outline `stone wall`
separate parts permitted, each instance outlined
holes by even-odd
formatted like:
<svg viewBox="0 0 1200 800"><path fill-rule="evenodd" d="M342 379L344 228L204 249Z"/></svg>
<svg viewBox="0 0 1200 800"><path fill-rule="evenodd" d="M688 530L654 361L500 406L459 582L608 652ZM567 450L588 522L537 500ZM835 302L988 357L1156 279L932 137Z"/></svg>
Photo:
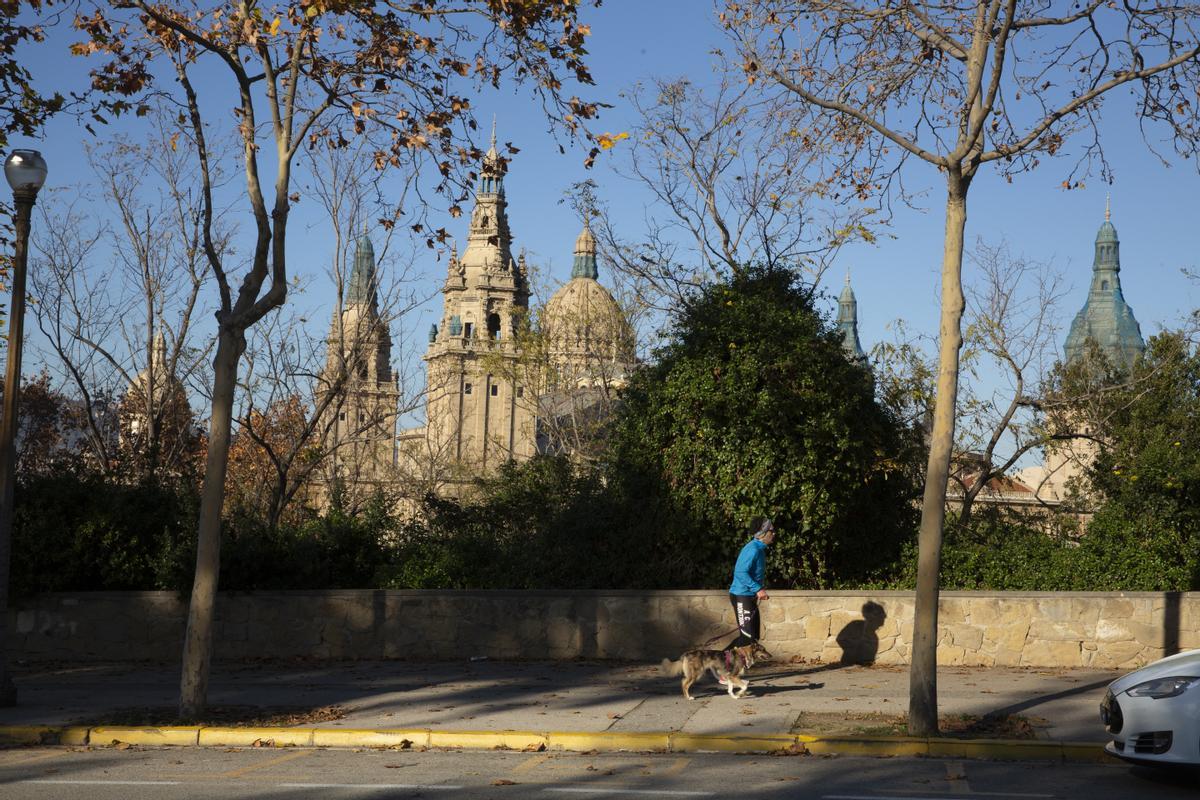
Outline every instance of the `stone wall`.
<svg viewBox="0 0 1200 800"><path fill-rule="evenodd" d="M582 658L654 660L697 646L733 627L727 594L711 591L487 592L355 591L223 593L218 601L216 654L218 658L455 659L483 656L498 659L565 659ZM1200 593L941 593L938 658L940 664L1132 668L1178 650L1200 647ZM129 659L174 660L180 656L187 604L169 592L102 592L43 595L9 609L12 659L89 661ZM872 661L885 664L909 663L914 600L911 592L822 592L776 591L764 605L764 641L777 658L800 657L810 661Z"/></svg>

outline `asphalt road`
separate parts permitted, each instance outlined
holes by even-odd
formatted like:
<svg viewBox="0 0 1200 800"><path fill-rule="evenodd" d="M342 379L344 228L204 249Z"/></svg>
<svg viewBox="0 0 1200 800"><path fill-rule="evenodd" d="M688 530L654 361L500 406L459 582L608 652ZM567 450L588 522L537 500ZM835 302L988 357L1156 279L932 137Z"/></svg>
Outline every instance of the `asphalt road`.
<svg viewBox="0 0 1200 800"><path fill-rule="evenodd" d="M685 756L665 754L456 751L164 748L20 748L0 751L0 797L27 800L160 800L224 798L355 799L410 798L500 798L507 800L570 798L771 798L803 800L1167 800L1195 797L1200 781L1196 773L1161 774L1117 763L1091 764L1014 763L926 759L694 754Z"/></svg>

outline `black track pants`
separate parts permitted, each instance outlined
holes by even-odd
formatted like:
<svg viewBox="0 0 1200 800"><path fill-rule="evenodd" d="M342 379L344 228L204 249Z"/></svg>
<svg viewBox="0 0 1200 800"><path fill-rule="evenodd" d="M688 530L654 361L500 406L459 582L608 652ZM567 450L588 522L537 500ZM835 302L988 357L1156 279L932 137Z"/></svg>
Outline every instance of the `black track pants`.
<svg viewBox="0 0 1200 800"><path fill-rule="evenodd" d="M757 597L753 595L738 595L730 594L731 603L734 609L739 635L730 646L741 646L757 642L760 635L760 620Z"/></svg>

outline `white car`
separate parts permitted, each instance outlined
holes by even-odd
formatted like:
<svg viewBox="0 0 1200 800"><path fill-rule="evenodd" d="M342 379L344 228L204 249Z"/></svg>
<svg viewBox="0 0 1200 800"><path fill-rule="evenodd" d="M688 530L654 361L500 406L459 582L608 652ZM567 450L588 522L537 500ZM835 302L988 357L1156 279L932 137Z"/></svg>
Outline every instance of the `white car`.
<svg viewBox="0 0 1200 800"><path fill-rule="evenodd" d="M1105 748L1109 754L1137 763L1171 765L1200 765L1200 650L1192 650L1167 657L1126 675L1111 683L1100 708L1105 728L1112 738Z"/></svg>

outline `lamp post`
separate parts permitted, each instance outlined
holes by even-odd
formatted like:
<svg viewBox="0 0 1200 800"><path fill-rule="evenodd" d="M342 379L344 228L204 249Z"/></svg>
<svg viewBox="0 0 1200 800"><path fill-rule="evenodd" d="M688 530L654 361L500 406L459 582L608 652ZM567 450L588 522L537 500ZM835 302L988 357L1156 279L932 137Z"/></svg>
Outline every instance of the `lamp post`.
<svg viewBox="0 0 1200 800"><path fill-rule="evenodd" d="M5 176L13 192L16 236L13 262L5 381L3 389L3 415L0 421L0 706L16 705L17 692L8 669L8 598L15 487L16 437L25 301L27 250L32 208L48 173L46 164L39 151L18 149L11 152L4 164Z"/></svg>

